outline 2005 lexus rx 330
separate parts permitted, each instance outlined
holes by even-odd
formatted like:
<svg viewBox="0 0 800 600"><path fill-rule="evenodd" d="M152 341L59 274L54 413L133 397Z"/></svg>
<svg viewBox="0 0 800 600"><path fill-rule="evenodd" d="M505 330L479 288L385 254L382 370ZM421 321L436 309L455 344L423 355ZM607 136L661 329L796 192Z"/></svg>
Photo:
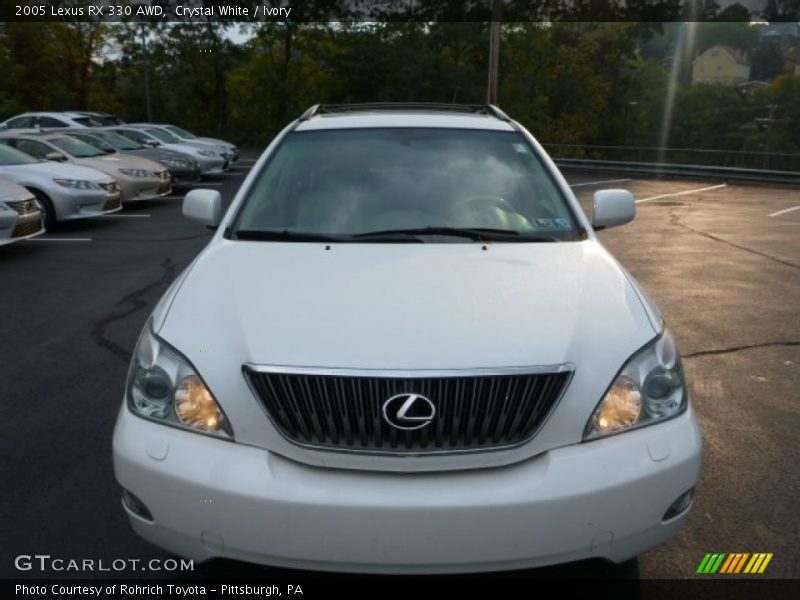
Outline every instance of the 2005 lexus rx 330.
<svg viewBox="0 0 800 600"><path fill-rule="evenodd" d="M567 183L532 135L495 107L444 105L320 105L290 124L263 153L223 217L219 192L196 189L185 196L184 214L217 230L211 242L165 293L147 322L135 347L113 445L116 476L123 489L123 506L135 531L157 545L197 561L218 557L299 568L367 572L459 572L501 570L599 557L621 562L666 541L687 521L700 468L702 445L676 344L656 305L598 241L595 231L629 222L636 212L632 195L623 189L596 192L591 220L584 215Z"/></svg>

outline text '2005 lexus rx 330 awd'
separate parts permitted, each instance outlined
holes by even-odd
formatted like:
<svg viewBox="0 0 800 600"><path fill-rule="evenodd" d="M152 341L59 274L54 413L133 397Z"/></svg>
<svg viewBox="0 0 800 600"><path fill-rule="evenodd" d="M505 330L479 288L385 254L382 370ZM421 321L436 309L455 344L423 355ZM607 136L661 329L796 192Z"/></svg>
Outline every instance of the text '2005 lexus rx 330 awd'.
<svg viewBox="0 0 800 600"><path fill-rule="evenodd" d="M700 468L702 444L676 344L656 305L598 241L594 231L630 222L636 212L632 195L623 189L596 192L591 221L584 215L568 184L530 133L493 106L324 105L311 108L270 143L222 217L219 192L195 189L185 197L183 211L190 219L218 229L210 243L165 293L145 325L135 349L113 443L115 474L123 489L123 505L136 532L157 545L195 560L223 557L266 564L324 570L409 573L488 571L551 564L595 557L621 562L668 540L687 521Z"/></svg>

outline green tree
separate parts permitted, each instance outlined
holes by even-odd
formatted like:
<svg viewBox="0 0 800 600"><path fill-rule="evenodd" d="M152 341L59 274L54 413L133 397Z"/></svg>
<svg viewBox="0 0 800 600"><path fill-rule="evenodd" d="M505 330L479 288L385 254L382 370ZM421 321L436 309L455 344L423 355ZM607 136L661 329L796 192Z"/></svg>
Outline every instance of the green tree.
<svg viewBox="0 0 800 600"><path fill-rule="evenodd" d="M785 59L783 51L779 43L773 40L765 40L752 52L751 65L751 79L768 82L778 75L784 72L785 68Z"/></svg>

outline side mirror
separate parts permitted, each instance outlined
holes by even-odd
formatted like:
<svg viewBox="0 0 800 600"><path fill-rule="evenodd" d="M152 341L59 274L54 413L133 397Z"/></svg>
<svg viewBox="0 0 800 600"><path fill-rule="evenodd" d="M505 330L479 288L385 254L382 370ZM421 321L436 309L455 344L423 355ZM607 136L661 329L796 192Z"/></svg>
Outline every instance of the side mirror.
<svg viewBox="0 0 800 600"><path fill-rule="evenodd" d="M49 161L61 162L65 162L68 158L62 154L58 152L53 151L46 154L45 159Z"/></svg>
<svg viewBox="0 0 800 600"><path fill-rule="evenodd" d="M598 190L594 195L592 224L595 231L625 224L633 220L636 214L636 205L632 193L626 190L618 189Z"/></svg>
<svg viewBox="0 0 800 600"><path fill-rule="evenodd" d="M221 196L219 192L215 190L205 189L195 189L188 192L183 200L182 211L184 216L193 221L208 227L214 228L218 226L221 220L222 215L221 204Z"/></svg>

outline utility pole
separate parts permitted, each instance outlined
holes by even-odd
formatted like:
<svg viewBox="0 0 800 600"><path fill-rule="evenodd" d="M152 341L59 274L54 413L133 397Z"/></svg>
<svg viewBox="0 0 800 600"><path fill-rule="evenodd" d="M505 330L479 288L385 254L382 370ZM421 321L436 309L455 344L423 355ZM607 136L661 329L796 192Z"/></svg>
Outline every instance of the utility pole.
<svg viewBox="0 0 800 600"><path fill-rule="evenodd" d="M786 118L778 119L774 118L774 112L779 106L772 104L765 107L769 109L769 116L766 118L757 118L756 122L766 127L766 137L764 147L764 151L762 169L767 170L769 166L769 158L771 151L773 126L777 124L785 124L790 122L791 118Z"/></svg>
<svg viewBox="0 0 800 600"><path fill-rule="evenodd" d="M499 61L500 39L500 8L501 0L492 0L491 11L490 36L489 59L489 71L487 95L487 104L497 104L498 100L498 73Z"/></svg>
<svg viewBox="0 0 800 600"><path fill-rule="evenodd" d="M146 105L147 119L148 122L152 122L151 96L150 89L150 73L149 54L146 42L146 27L144 23L140 23L140 27L142 48L143 54L143 63L144 81Z"/></svg>

